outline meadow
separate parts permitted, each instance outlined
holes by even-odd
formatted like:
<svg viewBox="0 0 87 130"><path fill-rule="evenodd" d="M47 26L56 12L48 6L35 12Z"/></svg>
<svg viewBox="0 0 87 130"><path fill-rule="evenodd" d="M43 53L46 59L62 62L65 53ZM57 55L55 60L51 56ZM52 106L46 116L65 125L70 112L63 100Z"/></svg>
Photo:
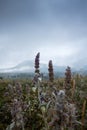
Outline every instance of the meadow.
<svg viewBox="0 0 87 130"><path fill-rule="evenodd" d="M65 71L65 77L55 79L55 74L54 74L52 61L50 59L48 66L48 71L49 79L45 80L43 76L40 73L40 62L39 64L40 53L38 53L35 58L35 74L33 80L17 80L1 79L0 82L0 130L87 130L87 77L77 74L73 76L72 77L72 72L70 67L67 67Z"/></svg>

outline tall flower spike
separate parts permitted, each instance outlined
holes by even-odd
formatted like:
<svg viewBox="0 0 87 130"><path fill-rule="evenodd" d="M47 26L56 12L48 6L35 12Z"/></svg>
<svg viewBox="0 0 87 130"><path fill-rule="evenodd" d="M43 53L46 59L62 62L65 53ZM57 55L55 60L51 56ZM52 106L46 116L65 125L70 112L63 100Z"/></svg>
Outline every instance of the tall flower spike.
<svg viewBox="0 0 87 130"><path fill-rule="evenodd" d="M38 52L35 58L35 73L39 73L38 74L40 73L39 66L39 61L40 53Z"/></svg>
<svg viewBox="0 0 87 130"><path fill-rule="evenodd" d="M65 73L65 82L66 84L70 84L71 82L71 68L68 66Z"/></svg>
<svg viewBox="0 0 87 130"><path fill-rule="evenodd" d="M54 78L54 76L53 67L52 60L50 60L48 65L49 69L48 67L49 75L49 81L53 82Z"/></svg>

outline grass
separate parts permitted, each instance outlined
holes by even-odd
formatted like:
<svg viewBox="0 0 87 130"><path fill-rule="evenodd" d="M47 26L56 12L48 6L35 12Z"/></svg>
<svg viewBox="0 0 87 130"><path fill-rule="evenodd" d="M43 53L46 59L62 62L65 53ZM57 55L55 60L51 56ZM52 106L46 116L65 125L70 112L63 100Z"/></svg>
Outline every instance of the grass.
<svg viewBox="0 0 87 130"><path fill-rule="evenodd" d="M75 76L71 83L70 85L69 83L68 89L64 89L64 78L62 78L54 80L54 82L44 81L35 84L31 81L26 80L28 81L23 80L17 81L6 80L0 81L0 130L6 130L7 127L13 122L15 122L15 127L11 130L18 129L22 129L23 130L23 127L24 127L24 130L55 130L59 128L61 130L70 130L71 128L74 130L86 130L87 128L87 77L81 77ZM61 100L56 93L57 93L61 90L65 90L66 94L66 96ZM13 109L15 109L14 103L14 99L18 100L17 101L17 108L19 111L14 114L14 117L11 113ZM76 109L75 112L76 119L75 120L79 122L75 124L75 121L73 124L73 114L74 110L72 110L72 114L70 110L70 109ZM8 84L10 84L12 88L12 92L11 89L8 89ZM60 109L60 107L63 112L62 114L60 110ZM71 106L67 105L67 103L71 104ZM23 122L24 126L22 126ZM62 115L65 114L66 116ZM8 93L7 94L7 95L4 94ZM56 105L60 104L59 105L59 106ZM19 118L21 117L22 119ZM75 104L75 108L74 107Z"/></svg>

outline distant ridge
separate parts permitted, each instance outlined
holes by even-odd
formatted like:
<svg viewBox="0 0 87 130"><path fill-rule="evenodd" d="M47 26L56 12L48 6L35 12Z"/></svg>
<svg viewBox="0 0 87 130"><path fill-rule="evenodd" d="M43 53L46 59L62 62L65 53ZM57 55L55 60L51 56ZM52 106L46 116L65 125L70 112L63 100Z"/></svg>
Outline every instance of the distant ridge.
<svg viewBox="0 0 87 130"><path fill-rule="evenodd" d="M24 61L17 65L13 67L9 68L0 69L0 72L3 72L1 73L6 72L34 72L34 61L29 60L31 61L26 60L28 61ZM40 71L43 72L48 72L48 64L46 64L40 63ZM54 66L56 65L53 66L54 68L55 73L57 71L61 72L65 71L66 67L64 66Z"/></svg>
<svg viewBox="0 0 87 130"><path fill-rule="evenodd" d="M34 67L34 61L30 60L25 60L27 61L24 61L20 63L13 67L9 68L0 69L0 73L34 73L35 68ZM71 68L72 72L76 72L82 74L87 74L87 65L84 66L80 68ZM61 73L65 73L65 70L67 66L61 66L53 65L54 70L55 74L57 72ZM47 73L48 71L48 64L46 64L40 63L40 71L43 73Z"/></svg>

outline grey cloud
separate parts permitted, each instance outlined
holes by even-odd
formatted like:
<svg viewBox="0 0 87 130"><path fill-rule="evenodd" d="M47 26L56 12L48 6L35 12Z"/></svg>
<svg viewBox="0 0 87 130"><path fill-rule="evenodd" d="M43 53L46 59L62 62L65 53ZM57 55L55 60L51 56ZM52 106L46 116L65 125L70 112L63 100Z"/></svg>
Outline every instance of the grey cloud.
<svg viewBox="0 0 87 130"><path fill-rule="evenodd" d="M16 65L14 64L20 62L23 60L30 59L34 57L35 53L39 52L37 51L42 51L42 60L46 60L46 61L50 58L54 59L55 62L59 61L61 65L65 63L63 62L67 62L64 64L73 64L78 60L82 58L86 57L87 53L86 49L87 47L87 37L86 39L87 31L87 1L85 0L84 1L80 0L43 0L45 1L37 0L8 0L10 1L4 0L0 0L0 54L1 52L0 58L2 62L1 68L5 65L11 66L12 65ZM58 54L59 53L59 48L66 47L64 50L67 55L68 48L67 51L65 49L69 47L74 53L70 55L63 57Z"/></svg>

